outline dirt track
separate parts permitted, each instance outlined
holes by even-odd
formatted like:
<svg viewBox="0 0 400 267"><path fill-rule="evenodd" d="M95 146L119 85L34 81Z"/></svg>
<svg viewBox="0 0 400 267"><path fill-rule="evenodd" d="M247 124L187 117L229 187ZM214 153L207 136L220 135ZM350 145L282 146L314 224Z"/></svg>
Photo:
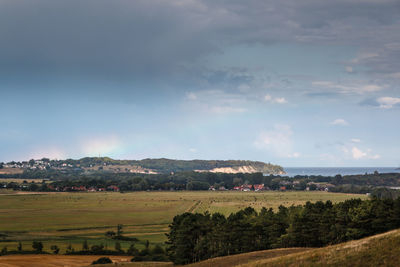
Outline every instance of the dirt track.
<svg viewBox="0 0 400 267"><path fill-rule="evenodd" d="M95 260L103 256L79 256L57 255L9 255L7 256L0 256L0 267L73 267L88 266ZM114 262L129 262L132 257L128 256L107 256Z"/></svg>

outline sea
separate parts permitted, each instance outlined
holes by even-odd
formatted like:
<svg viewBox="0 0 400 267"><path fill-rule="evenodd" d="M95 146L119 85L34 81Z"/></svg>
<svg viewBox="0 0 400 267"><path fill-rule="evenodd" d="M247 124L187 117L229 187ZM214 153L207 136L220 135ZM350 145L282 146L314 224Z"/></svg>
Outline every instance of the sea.
<svg viewBox="0 0 400 267"><path fill-rule="evenodd" d="M297 175L309 175L334 176L338 174L343 175L341 176L348 175L353 175L362 174L369 173L367 174L373 173L376 171L380 173L400 173L399 167L284 167L285 172L286 172L285 176L293 177Z"/></svg>

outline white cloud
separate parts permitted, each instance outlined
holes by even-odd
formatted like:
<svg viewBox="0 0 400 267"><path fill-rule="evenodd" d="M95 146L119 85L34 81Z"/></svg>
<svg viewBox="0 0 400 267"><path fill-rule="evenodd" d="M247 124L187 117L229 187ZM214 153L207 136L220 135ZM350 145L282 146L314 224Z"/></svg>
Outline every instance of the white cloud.
<svg viewBox="0 0 400 267"><path fill-rule="evenodd" d="M372 154L372 153L371 149L367 149L366 151L354 146L351 149L351 154L352 158L356 160L365 159L379 159L380 157L380 155L378 154ZM347 148L346 151L348 152Z"/></svg>
<svg viewBox="0 0 400 267"><path fill-rule="evenodd" d="M400 104L400 98L394 97L381 97L377 99L377 103L378 102L380 108L388 109L393 108L393 106Z"/></svg>
<svg viewBox="0 0 400 267"><path fill-rule="evenodd" d="M197 99L197 95L195 93L191 92L187 93L186 94L186 99L191 100L196 100Z"/></svg>
<svg viewBox="0 0 400 267"><path fill-rule="evenodd" d="M209 108L209 111L216 114L220 114L237 113L242 113L246 111L246 109L244 108L239 107L223 106L214 106Z"/></svg>
<svg viewBox="0 0 400 267"><path fill-rule="evenodd" d="M209 113L218 114L241 113L248 111L245 107L247 103L245 98L239 94L225 92L224 90L205 90L201 91L193 92L186 93L184 105L190 110L192 110L197 113Z"/></svg>
<svg viewBox="0 0 400 267"><path fill-rule="evenodd" d="M363 61L368 60L372 58L375 58L379 56L379 54L375 53L364 53L351 60L351 63L356 64L357 64Z"/></svg>
<svg viewBox="0 0 400 267"><path fill-rule="evenodd" d="M292 139L293 131L289 125L283 125L275 125L273 129L268 131L261 132L255 141L254 144L256 148L269 151L280 157L289 158L297 158L301 156L299 152L294 152L292 146Z"/></svg>
<svg viewBox="0 0 400 267"><path fill-rule="evenodd" d="M337 125L344 126L350 125L349 124L346 120L342 119L338 118L340 119L336 119L329 124L333 125Z"/></svg>
<svg viewBox="0 0 400 267"><path fill-rule="evenodd" d="M289 102L283 97L279 97L275 98L268 94L264 96L264 101L272 103L283 104L285 104Z"/></svg>
<svg viewBox="0 0 400 267"><path fill-rule="evenodd" d="M97 155L103 156L110 153L114 152L120 148L120 140L115 136L108 136L110 137L93 138L82 142L82 146L81 148L83 153L87 155L94 156L99 156Z"/></svg>
<svg viewBox="0 0 400 267"><path fill-rule="evenodd" d="M282 98L275 98L275 102L279 104L283 104L287 103L287 100L285 98L281 97Z"/></svg>
<svg viewBox="0 0 400 267"><path fill-rule="evenodd" d="M361 140L357 138L353 138L352 140L351 138L351 142L356 143L360 143L361 141Z"/></svg>
<svg viewBox="0 0 400 267"><path fill-rule="evenodd" d="M268 102L272 101L272 96L271 96L267 94L266 96L265 94L264 100Z"/></svg>
<svg viewBox="0 0 400 267"><path fill-rule="evenodd" d="M357 90L362 93L363 92L376 92L382 90L384 87L377 85L366 85L362 86Z"/></svg>
<svg viewBox="0 0 400 267"><path fill-rule="evenodd" d="M359 159L363 158L367 156L367 153L362 151L356 147L353 147L351 151L352 153L352 157L355 159Z"/></svg>
<svg viewBox="0 0 400 267"><path fill-rule="evenodd" d="M351 73L353 73L354 69L353 71L353 67L350 66L346 66L345 68L346 72Z"/></svg>
<svg viewBox="0 0 400 267"><path fill-rule="evenodd" d="M288 154L287 157L290 158L298 158L302 155L301 154L297 152L293 152L295 153Z"/></svg>
<svg viewBox="0 0 400 267"><path fill-rule="evenodd" d="M376 154L369 157L371 159L378 159L382 157L378 154Z"/></svg>
<svg viewBox="0 0 400 267"><path fill-rule="evenodd" d="M314 81L313 83L312 81L312 86L322 88L337 90L339 93L348 94L355 94L353 93L359 94L370 93L380 91L382 90L386 87L384 86L373 84L367 84L364 82L352 82L341 84L343 83L337 83L329 81Z"/></svg>

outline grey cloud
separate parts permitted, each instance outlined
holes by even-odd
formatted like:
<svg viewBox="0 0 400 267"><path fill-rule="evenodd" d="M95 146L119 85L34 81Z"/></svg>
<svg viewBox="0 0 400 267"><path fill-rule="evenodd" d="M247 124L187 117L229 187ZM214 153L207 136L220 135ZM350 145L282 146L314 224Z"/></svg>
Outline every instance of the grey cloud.
<svg viewBox="0 0 400 267"><path fill-rule="evenodd" d="M275 1L251 0L247 1L207 0L190 1L180 0L163 1L159 0L116 1L96 0L80 1L76 0L60 1L48 0L28 1L2 0L0 4L0 78L18 76L22 73L40 77L59 76L92 79L122 79L138 81L159 80L178 84L182 83L182 77L195 83L217 83L226 82L237 83L248 82L252 79L246 74L232 74L222 70L208 70L201 58L208 55L222 52L224 47L231 45L260 43L265 45L282 42L290 43L335 44L356 46L366 53L375 52L379 55L353 64L366 64L371 72L385 75L399 69L400 45L400 2L396 1L353 0L321 1L314 0L296 1Z"/></svg>

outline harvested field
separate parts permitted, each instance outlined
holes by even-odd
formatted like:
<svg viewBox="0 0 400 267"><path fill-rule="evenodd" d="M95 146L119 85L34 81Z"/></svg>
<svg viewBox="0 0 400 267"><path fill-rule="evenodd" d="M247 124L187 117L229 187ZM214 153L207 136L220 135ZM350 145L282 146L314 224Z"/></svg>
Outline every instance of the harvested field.
<svg viewBox="0 0 400 267"><path fill-rule="evenodd" d="M74 267L87 266L102 256L90 255L92 256L77 256L55 255L10 255L6 256L0 256L0 267L58 267ZM112 261L118 263L125 262L129 262L132 257L120 256L108 256Z"/></svg>

